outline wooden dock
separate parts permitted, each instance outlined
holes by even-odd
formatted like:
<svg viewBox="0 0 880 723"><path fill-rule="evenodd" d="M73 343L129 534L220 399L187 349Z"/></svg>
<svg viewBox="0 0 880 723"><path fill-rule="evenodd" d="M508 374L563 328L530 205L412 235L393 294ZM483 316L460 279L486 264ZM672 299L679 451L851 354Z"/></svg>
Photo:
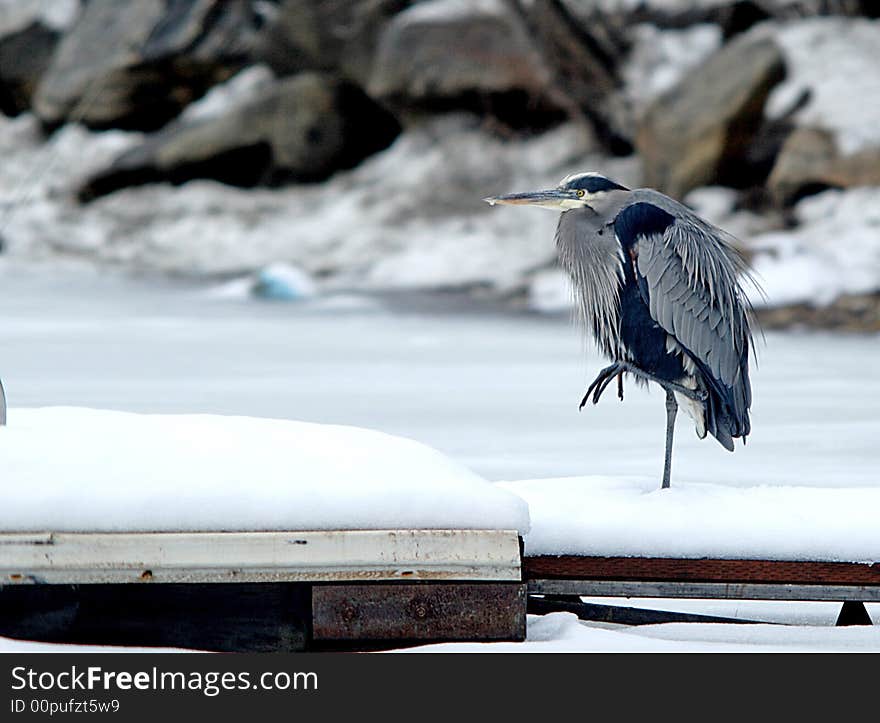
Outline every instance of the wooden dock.
<svg viewBox="0 0 880 723"><path fill-rule="evenodd" d="M53 642L182 647L230 651L275 651L384 649L431 642L524 640L526 612L542 613L565 609L585 619L630 624L665 622L745 622L714 617L582 602L581 597L643 597L842 601L840 624L871 623L863 602L880 602L880 563L800 561L557 556L522 557L522 542L514 531L468 530L380 530L364 531L141 533L0 533L0 635Z"/></svg>
<svg viewBox="0 0 880 723"><path fill-rule="evenodd" d="M378 530L362 531L147 533L20 533L0 535L0 635L55 642L184 647L228 651L282 651L384 648L438 641L525 639L526 591L521 572L521 544L516 531L470 530Z"/></svg>

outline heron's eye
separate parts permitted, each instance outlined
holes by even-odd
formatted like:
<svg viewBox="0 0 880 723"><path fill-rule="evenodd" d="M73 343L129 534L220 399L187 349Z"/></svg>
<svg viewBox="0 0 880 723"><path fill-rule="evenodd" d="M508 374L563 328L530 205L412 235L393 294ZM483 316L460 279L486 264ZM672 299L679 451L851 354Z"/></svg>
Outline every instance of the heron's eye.
<svg viewBox="0 0 880 723"><path fill-rule="evenodd" d="M578 191L577 189L577 194L578 198L583 198L585 195L585 190L583 189L579 189Z"/></svg>

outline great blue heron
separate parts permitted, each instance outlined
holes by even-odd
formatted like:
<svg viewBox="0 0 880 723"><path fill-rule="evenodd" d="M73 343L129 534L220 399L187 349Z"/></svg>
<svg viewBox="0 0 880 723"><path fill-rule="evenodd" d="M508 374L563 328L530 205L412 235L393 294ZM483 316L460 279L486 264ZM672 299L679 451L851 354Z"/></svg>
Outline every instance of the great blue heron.
<svg viewBox="0 0 880 723"><path fill-rule="evenodd" d="M571 277L581 318L594 335L600 350L614 363L603 369L587 390L580 408L592 397L594 405L615 376L618 380L618 396L623 399L623 374L631 373L641 382L655 382L665 390L667 419L665 460L662 487L669 488L674 425L679 404L692 416L700 439L711 433L727 450L734 451L733 438L746 438L750 431L749 409L751 403L748 358L751 341L750 307L740 282L746 265L731 244L731 237L676 201L652 189L631 190L599 174L585 173L566 177L555 189L486 198L489 204L531 205L562 211L555 234L559 259Z"/></svg>

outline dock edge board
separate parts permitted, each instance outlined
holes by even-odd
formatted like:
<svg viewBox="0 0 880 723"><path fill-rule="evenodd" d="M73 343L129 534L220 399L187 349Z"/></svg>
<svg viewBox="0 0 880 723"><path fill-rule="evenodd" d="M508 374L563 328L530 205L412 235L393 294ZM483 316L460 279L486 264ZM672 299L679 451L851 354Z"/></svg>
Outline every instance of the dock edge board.
<svg viewBox="0 0 880 723"><path fill-rule="evenodd" d="M0 584L35 584L263 582L363 582L421 580L426 581L521 581L520 541L516 530L324 530L320 531L100 533L0 533Z"/></svg>

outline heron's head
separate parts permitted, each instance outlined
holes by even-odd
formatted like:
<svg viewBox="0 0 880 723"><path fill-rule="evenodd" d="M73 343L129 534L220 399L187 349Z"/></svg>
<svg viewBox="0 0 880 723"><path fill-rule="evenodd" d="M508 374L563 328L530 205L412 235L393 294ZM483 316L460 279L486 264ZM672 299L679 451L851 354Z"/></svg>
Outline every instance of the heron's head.
<svg viewBox="0 0 880 723"><path fill-rule="evenodd" d="M527 205L536 206L557 211L565 211L585 207L600 211L610 198L622 192L628 192L629 189L598 173L590 172L570 175L563 179L556 188L544 190L490 197L484 199L488 204Z"/></svg>

